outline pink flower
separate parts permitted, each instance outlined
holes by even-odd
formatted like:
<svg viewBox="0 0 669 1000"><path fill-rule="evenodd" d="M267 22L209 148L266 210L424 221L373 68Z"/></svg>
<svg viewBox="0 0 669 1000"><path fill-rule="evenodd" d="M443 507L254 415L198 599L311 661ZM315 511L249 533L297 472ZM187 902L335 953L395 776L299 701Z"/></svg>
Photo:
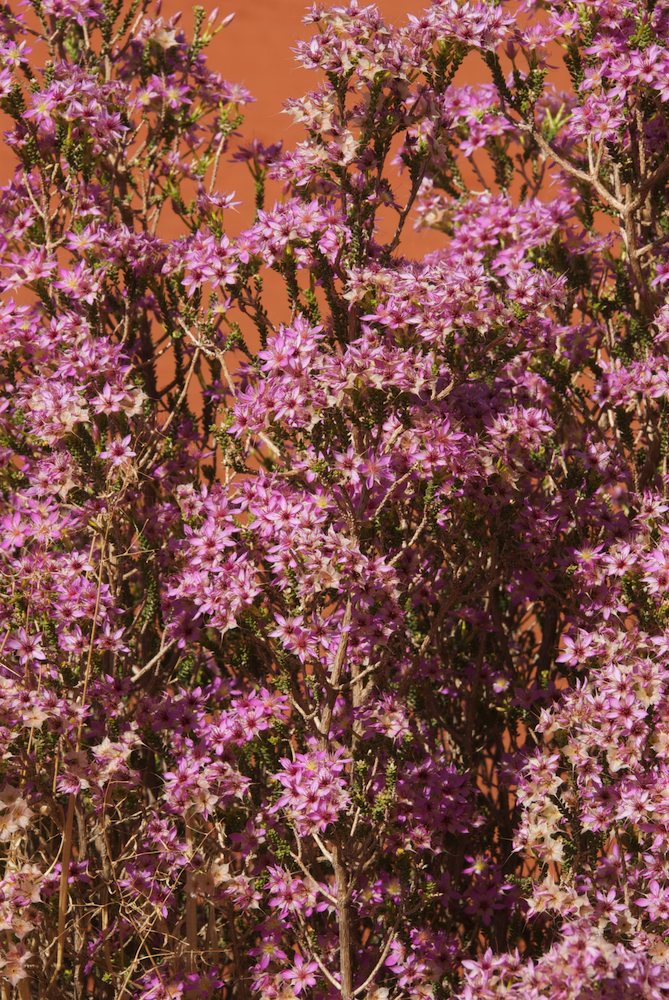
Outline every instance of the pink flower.
<svg viewBox="0 0 669 1000"><path fill-rule="evenodd" d="M303 990L315 985L317 981L318 965L314 962L306 962L298 952L294 957L294 963L292 969L286 970L282 973L283 978L292 984L292 988L295 993L299 995Z"/></svg>
<svg viewBox="0 0 669 1000"><path fill-rule="evenodd" d="M132 439L132 435L126 435L121 439L117 439L111 442L100 454L101 458L108 459L112 467L118 467L124 465L132 458L136 456L136 452L129 446Z"/></svg>
<svg viewBox="0 0 669 1000"><path fill-rule="evenodd" d="M7 641L7 647L16 651L18 655L20 664L26 664L33 660L43 661L47 658L41 644L42 636L40 632L29 634L24 627L20 627L14 636Z"/></svg>

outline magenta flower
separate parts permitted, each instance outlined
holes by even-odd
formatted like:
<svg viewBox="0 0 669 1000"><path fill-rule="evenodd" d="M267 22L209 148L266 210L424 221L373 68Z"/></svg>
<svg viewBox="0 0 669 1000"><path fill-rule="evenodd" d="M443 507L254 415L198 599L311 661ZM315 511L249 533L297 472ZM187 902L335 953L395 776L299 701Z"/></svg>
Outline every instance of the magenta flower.
<svg viewBox="0 0 669 1000"><path fill-rule="evenodd" d="M317 980L318 967L316 963L311 961L305 961L298 952L294 956L292 968L284 971L282 975L285 981L290 982L295 994L299 995L304 990L316 984Z"/></svg>
<svg viewBox="0 0 669 1000"><path fill-rule="evenodd" d="M136 456L136 452L129 446L132 439L131 434L124 437L113 441L100 453L100 457L109 461L112 467L116 467L124 465L132 458Z"/></svg>

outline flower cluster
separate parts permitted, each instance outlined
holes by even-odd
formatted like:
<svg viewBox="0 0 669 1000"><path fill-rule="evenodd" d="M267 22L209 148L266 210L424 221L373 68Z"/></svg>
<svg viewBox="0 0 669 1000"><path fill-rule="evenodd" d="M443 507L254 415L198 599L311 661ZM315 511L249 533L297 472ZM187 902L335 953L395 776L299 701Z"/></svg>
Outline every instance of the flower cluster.
<svg viewBox="0 0 669 1000"><path fill-rule="evenodd" d="M12 123L4 138L15 169L0 191L0 837L1 994L9 997L286 1000L502 1000L664 1000L669 994L669 482L668 123L669 5L663 0L529 0L513 13L500 2L436 0L394 27L370 3L308 10L313 37L297 45L298 62L318 75L317 88L287 104L305 137L294 149L238 139L247 92L210 69L204 51L229 20L195 9L190 35L144 0L127 6L87 0L35 0L30 11L0 10L0 106ZM225 227L235 196L219 189L221 172L250 169L256 201L237 236ZM432 232L434 251L409 255L404 237L406 228ZM266 289L286 289L280 308Z"/></svg>

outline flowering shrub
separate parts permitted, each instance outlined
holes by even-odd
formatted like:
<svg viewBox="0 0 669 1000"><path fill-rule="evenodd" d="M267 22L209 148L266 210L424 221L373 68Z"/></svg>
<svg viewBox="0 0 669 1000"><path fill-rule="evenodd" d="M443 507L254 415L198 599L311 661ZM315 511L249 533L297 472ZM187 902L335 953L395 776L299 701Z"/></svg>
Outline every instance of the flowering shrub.
<svg viewBox="0 0 669 1000"><path fill-rule="evenodd" d="M669 4L664 0L544 0L514 12L496 3L439 1L392 29L371 5L309 11L315 35L296 49L300 65L318 72L318 89L288 104L305 137L291 150L236 141L248 93L208 67L204 49L224 22L197 7L190 36L143 0L31 0L30 10L0 10L0 92L14 174L0 192L0 525L0 842L0 986L5 997L267 998L653 1000L669 997L669 770L669 301ZM226 232L225 213L235 202L217 186L231 159L249 165L256 187L255 217L238 237ZM408 257L403 239L408 225L436 231L440 250ZM280 317L264 290L271 271L286 289Z"/></svg>

